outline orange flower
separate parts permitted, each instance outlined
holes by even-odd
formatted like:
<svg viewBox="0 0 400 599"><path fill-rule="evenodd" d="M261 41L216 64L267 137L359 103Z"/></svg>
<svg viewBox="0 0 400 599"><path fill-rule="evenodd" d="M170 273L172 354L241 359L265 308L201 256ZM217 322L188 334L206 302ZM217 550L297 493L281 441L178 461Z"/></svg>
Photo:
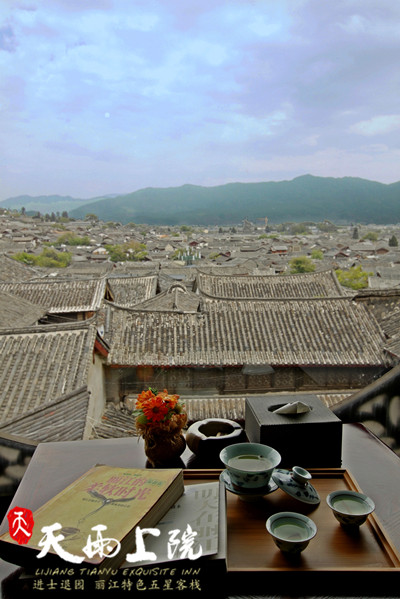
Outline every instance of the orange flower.
<svg viewBox="0 0 400 599"><path fill-rule="evenodd" d="M143 406L142 405L155 396L151 389L150 389L143 391L138 395L136 403L136 408L139 409Z"/></svg>
<svg viewBox="0 0 400 599"><path fill-rule="evenodd" d="M148 420L152 422L159 422L163 420L167 414L169 410L168 404L160 396L156 396L147 401L143 403L142 408L143 412Z"/></svg>
<svg viewBox="0 0 400 599"><path fill-rule="evenodd" d="M142 392L137 396L135 413L136 419L137 430L142 430L155 427L171 431L175 428L181 429L185 424L187 419L183 403L179 401L179 395L175 394L168 394L168 390L159 391L150 388Z"/></svg>

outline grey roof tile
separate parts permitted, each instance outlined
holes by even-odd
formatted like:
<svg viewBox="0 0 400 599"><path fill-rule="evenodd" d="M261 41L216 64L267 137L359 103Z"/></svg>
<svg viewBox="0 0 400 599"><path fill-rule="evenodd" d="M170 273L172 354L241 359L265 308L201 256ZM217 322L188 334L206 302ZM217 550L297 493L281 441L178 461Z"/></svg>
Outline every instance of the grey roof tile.
<svg viewBox="0 0 400 599"><path fill-rule="evenodd" d="M56 277L55 279L42 279L33 281L10 284L4 283L0 284L0 290L1 290L25 299L31 302L45 307L49 313L93 312L99 309L106 293L107 282L106 278L92 279L62 280Z"/></svg>
<svg viewBox="0 0 400 599"><path fill-rule="evenodd" d="M87 378L97 331L94 325L80 325L64 327L46 325L42 327L34 327L11 332L6 330L0 331L0 353L2 357L0 364L0 422L16 419L31 410L38 410L61 396L73 392L87 384Z"/></svg>
<svg viewBox="0 0 400 599"><path fill-rule="evenodd" d="M33 304L23 298L12 295L0 290L0 328L16 328L30 326L36 324L40 318L46 314L46 309L36 304Z"/></svg>
<svg viewBox="0 0 400 599"><path fill-rule="evenodd" d="M303 274L295 274L282 276L272 275L263 275L257 276L253 275L243 276L215 275L203 272L199 272L197 277L196 288L200 294L209 297L231 299L251 299L316 298L341 297L345 294L333 271L330 269L325 271Z"/></svg>
<svg viewBox="0 0 400 599"><path fill-rule="evenodd" d="M309 366L381 366L391 361L383 349L384 336L377 322L364 305L357 304L348 298L316 300L212 300L203 298L202 312L188 313L123 310L110 306L109 326L111 330L109 364L116 365L199 366L210 365L221 366L251 364L266 364L284 366L298 365Z"/></svg>
<svg viewBox="0 0 400 599"><path fill-rule="evenodd" d="M140 276L109 276L108 281L114 298L114 302L119 305L125 307L132 307L155 296L157 288L158 280L157 275L151 274L150 275Z"/></svg>
<svg viewBox="0 0 400 599"><path fill-rule="evenodd" d="M38 409L31 409L21 416L8 420L0 425L0 432L6 432L10 434L22 436L27 439L32 439L36 442L65 441L81 440L84 438L89 400L89 395L86 385L77 391L50 402Z"/></svg>
<svg viewBox="0 0 400 599"><path fill-rule="evenodd" d="M23 281L31 279L37 275L37 271L29 266L18 261L8 256L3 253L0 253L0 282L4 282L8 283L13 282Z"/></svg>

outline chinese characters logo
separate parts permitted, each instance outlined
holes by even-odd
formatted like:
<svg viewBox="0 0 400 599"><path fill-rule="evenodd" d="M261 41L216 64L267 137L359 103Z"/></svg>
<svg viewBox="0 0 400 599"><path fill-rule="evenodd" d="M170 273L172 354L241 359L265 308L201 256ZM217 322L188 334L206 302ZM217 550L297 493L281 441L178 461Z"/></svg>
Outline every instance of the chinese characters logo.
<svg viewBox="0 0 400 599"><path fill-rule="evenodd" d="M32 511L26 508L15 507L8 512L7 516L9 524L9 530L11 537L21 545L27 543L32 535L34 525L34 521Z"/></svg>

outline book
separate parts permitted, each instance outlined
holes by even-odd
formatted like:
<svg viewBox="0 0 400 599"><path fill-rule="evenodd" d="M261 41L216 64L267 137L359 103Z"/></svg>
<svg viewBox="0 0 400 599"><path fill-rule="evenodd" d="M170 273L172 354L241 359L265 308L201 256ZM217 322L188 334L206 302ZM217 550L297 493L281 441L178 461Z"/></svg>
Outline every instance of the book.
<svg viewBox="0 0 400 599"><path fill-rule="evenodd" d="M167 542L171 531L175 530L184 533L189 525L194 534L191 555L204 558L219 555L224 557L226 529L226 505L224 489L219 482L208 482L186 485L184 493L167 512L163 518L158 522L157 527L161 532L158 538L149 536L146 540L146 549L156 554L157 560L140 562L142 565L184 560L188 558L187 553L176 544L177 548L169 547ZM125 561L124 566L130 567Z"/></svg>
<svg viewBox="0 0 400 599"><path fill-rule="evenodd" d="M60 525L60 529L55 531L54 536L61 535L65 538L58 543L62 551L81 560L79 563L85 563L93 566L106 563L108 567L116 567L123 562L127 553L135 552L135 527L147 528L156 526L159 521L184 492L183 473L182 469L151 469L117 467L97 464L33 512L34 528L27 544L19 545L9 531L0 536L0 541L8 544L8 553L15 563L32 566L32 554L40 555L44 550L43 540L44 536L43 527L50 527L56 523ZM45 558L38 559L38 564L49 563L60 563L60 550L53 545L49 545ZM96 545L102 549L97 552L95 542L99 526L108 527L99 533L109 542ZM89 539L93 542L89 551L84 551L89 545Z"/></svg>

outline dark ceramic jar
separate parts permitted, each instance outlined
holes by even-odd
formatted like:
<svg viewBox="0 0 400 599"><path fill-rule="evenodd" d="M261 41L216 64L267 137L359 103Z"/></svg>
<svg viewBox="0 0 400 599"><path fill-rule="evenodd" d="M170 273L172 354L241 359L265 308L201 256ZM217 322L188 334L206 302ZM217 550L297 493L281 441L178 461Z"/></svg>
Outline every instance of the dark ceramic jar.
<svg viewBox="0 0 400 599"><path fill-rule="evenodd" d="M245 431L239 423L227 419L217 418L211 418L193 423L188 429L186 433L186 443L193 453L197 455L218 455L223 448L231 444L246 441L247 439Z"/></svg>

